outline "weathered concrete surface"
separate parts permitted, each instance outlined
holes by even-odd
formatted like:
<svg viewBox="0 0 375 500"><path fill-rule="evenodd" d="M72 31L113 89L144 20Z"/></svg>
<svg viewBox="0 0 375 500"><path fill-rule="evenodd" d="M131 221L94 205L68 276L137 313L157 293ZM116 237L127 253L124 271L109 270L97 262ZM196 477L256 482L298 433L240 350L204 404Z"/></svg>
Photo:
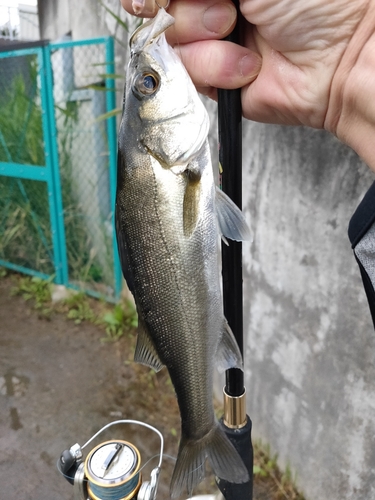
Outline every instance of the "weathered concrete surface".
<svg viewBox="0 0 375 500"><path fill-rule="evenodd" d="M117 419L133 419L146 422L158 428L165 438L164 452L172 457L177 455L179 424L179 415L176 400L172 390L165 391L167 377L166 371L151 377L148 369L127 361L133 358L134 344L129 335L125 335L117 342L100 342L106 332L87 322L76 325L61 314L52 314L50 321L38 317L38 313L20 297L11 297L12 281L8 278L1 278L0 284L0 500L73 500L73 487L57 472L56 463L62 451L78 441L81 445L103 426ZM160 452L160 441L156 434L137 426L119 425L107 430L84 451L88 451L101 442L111 439L124 439L131 442L139 449L144 470L141 474L146 481L157 462L155 458L146 465L147 460ZM169 498L169 484L174 464L174 459L164 457L157 498ZM197 489L196 494L214 492L211 475ZM270 500L272 495L262 494L262 489L257 499ZM185 500L186 494L179 498Z"/></svg>
<svg viewBox="0 0 375 500"><path fill-rule="evenodd" d="M95 0L86 0L82 2L78 2L73 0L62 1L58 0L38 0L38 9L41 38L46 39L55 40L63 37L68 34L71 34L74 40L83 39L93 37L107 36L115 31L115 19L104 9L103 4L118 15L123 15L119 0L107 0L102 3Z"/></svg>
<svg viewBox="0 0 375 500"><path fill-rule="evenodd" d="M364 291L347 235L347 227L350 217L373 180L373 176L352 151L324 132L303 129L246 123L245 128L244 206L253 234L253 245L244 245L245 301L244 323L247 335L246 366L246 382L248 393L248 411L253 420L254 436L268 442L285 467L288 463L297 475L297 481L309 500L368 500L375 497L375 337Z"/></svg>

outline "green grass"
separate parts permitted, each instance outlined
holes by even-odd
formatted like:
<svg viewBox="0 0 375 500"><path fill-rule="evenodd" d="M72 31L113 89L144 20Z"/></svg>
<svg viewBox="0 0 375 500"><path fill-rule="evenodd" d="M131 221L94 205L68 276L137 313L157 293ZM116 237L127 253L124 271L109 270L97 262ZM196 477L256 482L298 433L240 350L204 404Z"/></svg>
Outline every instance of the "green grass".
<svg viewBox="0 0 375 500"><path fill-rule="evenodd" d="M16 284L11 291L11 295L20 295L26 301L33 301L33 306L43 317L48 318L50 317L52 311L51 302L51 280L46 281L36 277L19 277Z"/></svg>
<svg viewBox="0 0 375 500"><path fill-rule="evenodd" d="M51 260L52 242L49 228L48 203L48 194L45 183L0 176L0 258L25 267L36 268L40 271L49 274L53 272L53 266ZM0 97L0 161L36 165L43 165L45 161L43 141L41 110L37 104L38 100L36 62L35 58L29 58L28 62L29 74L29 83L26 87L25 77L20 74L14 78Z"/></svg>
<svg viewBox="0 0 375 500"><path fill-rule="evenodd" d="M37 65L35 56L29 56L25 64L28 69L28 81L26 84L26 77L19 73L6 88L4 93L0 96L0 129L1 133L0 142L0 161L11 161L19 163L35 165L44 165L45 160L44 155L43 135L42 128L41 110L37 103L39 99L37 85Z"/></svg>
<svg viewBox="0 0 375 500"><path fill-rule="evenodd" d="M138 320L136 311L133 305L130 301L125 301L121 304L115 305L113 309L103 315L102 320L105 326L106 336L103 340L106 341L117 341L125 332L135 328L138 326Z"/></svg>
<svg viewBox="0 0 375 500"><path fill-rule="evenodd" d="M103 342L114 342L120 339L126 333L134 330L138 324L138 320L136 311L132 303L128 300L124 300L115 305L106 303L102 300L91 298L82 292L77 292L73 290L68 290L68 297L56 303L52 303L52 278L49 280L44 280L39 278L19 275L15 273L11 273L14 284L11 291L12 295L19 295L25 300L31 303L33 308L37 310L41 316L51 318L53 313L62 313L77 324L87 321L97 325L104 330L105 335L102 339ZM4 268L0 267L0 278L4 278L9 274Z"/></svg>
<svg viewBox="0 0 375 500"><path fill-rule="evenodd" d="M253 442L254 454L254 464L253 469L254 479L254 483L266 485L271 494L270 498L273 500L305 500L305 497L296 489L296 478L292 473L291 469L288 465L284 471L281 470L278 465L278 458L277 454L271 454L269 445L265 445L260 441Z"/></svg>

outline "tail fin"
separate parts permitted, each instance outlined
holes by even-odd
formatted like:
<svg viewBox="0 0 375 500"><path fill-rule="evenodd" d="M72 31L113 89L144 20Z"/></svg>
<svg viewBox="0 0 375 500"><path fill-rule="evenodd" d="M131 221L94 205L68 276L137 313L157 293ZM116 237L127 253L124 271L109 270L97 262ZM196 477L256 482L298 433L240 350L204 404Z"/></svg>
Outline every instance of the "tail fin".
<svg viewBox="0 0 375 500"><path fill-rule="evenodd" d="M217 421L215 427L207 434L202 439L195 441L188 440L183 437L181 439L177 460L172 477L170 488L172 499L180 496L186 486L189 497L191 496L195 487L203 480L205 473L205 460L207 458L216 476L227 481L235 483L243 483L249 481L249 474L238 453L221 428Z"/></svg>

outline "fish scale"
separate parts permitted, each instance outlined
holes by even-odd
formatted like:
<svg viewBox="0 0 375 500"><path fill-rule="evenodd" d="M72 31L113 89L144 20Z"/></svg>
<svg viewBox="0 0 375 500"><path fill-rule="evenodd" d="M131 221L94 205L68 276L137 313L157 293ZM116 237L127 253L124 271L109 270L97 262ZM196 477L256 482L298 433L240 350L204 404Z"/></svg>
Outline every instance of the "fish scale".
<svg viewBox="0 0 375 500"><path fill-rule="evenodd" d="M171 483L171 496L177 498L185 487L190 495L204 475L204 463L207 458L216 475L231 482L247 482L248 474L238 454L221 429L213 412L213 371L215 364L222 370L233 367L242 368L241 354L223 315L219 266L219 235L238 240L248 238L248 229L240 210L221 192L215 188L207 136L209 127L208 115L181 61L166 41L164 33L174 20L161 8L155 19L141 26L131 39L131 56L126 79L123 115L119 133L118 172L116 207L116 231L122 269L137 306L139 325L135 360L157 370L166 365L175 389L181 417L181 437L178 455Z"/></svg>

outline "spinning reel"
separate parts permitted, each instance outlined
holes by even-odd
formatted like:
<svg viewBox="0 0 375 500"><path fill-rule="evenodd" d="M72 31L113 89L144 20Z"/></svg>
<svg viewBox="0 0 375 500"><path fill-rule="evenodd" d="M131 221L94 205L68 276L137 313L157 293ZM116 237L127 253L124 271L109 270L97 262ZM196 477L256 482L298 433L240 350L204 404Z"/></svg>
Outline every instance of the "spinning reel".
<svg viewBox="0 0 375 500"><path fill-rule="evenodd" d="M58 470L73 485L75 500L155 500L156 496L163 455L164 440L162 434L155 428L145 423L133 420L118 420L106 425L85 443L82 447L78 444L73 445L70 449L63 451L57 463ZM140 453L136 447L130 443L122 440L111 440L102 443L92 449L84 461L82 450L87 446L97 437L108 428L118 424L136 424L147 428L158 434L160 441L160 452L158 466L151 471L150 481L142 481Z"/></svg>

